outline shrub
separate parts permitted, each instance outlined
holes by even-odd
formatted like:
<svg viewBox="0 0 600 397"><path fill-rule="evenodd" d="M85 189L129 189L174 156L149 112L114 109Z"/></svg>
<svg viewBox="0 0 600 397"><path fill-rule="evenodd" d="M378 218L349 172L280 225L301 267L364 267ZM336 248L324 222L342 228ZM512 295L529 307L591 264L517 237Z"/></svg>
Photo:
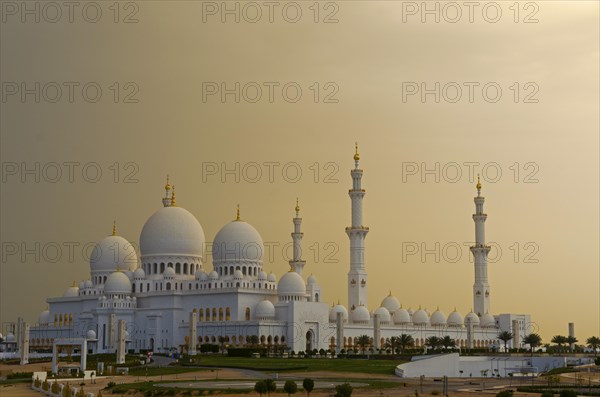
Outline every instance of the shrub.
<svg viewBox="0 0 600 397"><path fill-rule="evenodd" d="M513 391L511 390L503 390L496 394L496 397L512 397L513 395Z"/></svg>
<svg viewBox="0 0 600 397"><path fill-rule="evenodd" d="M431 395L435 395L436 396L441 394L439 390L433 390L431 393Z"/></svg>
<svg viewBox="0 0 600 397"><path fill-rule="evenodd" d="M349 397L352 395L353 389L351 385L347 383L346 383L339 385L335 386L335 392L334 397Z"/></svg>
<svg viewBox="0 0 600 397"><path fill-rule="evenodd" d="M554 397L554 393L551 391L547 390L543 392L540 397Z"/></svg>
<svg viewBox="0 0 600 397"><path fill-rule="evenodd" d="M109 383L108 381L106 388L111 388L117 385L116 384L114 381L110 381Z"/></svg>
<svg viewBox="0 0 600 397"><path fill-rule="evenodd" d="M37 376L34 382L35 387L39 388L41 386L41 382Z"/></svg>
<svg viewBox="0 0 600 397"><path fill-rule="evenodd" d="M60 390L59 386L56 380L55 380L53 384L52 383L51 392L54 394L58 394Z"/></svg>
<svg viewBox="0 0 600 397"><path fill-rule="evenodd" d="M85 393L82 386L77 393L76 396L79 397L85 397Z"/></svg>
<svg viewBox="0 0 600 397"><path fill-rule="evenodd" d="M283 389L288 395L289 397L291 394L295 394L298 390L298 388L296 382L292 380L287 380L284 385Z"/></svg>
<svg viewBox="0 0 600 397"><path fill-rule="evenodd" d="M62 391L62 396L65 397L71 397L71 389L69 385L67 384L65 384Z"/></svg>
<svg viewBox="0 0 600 397"><path fill-rule="evenodd" d="M563 389L565 390L561 390L559 394L560 397L577 397L577 393L575 390L567 389Z"/></svg>
<svg viewBox="0 0 600 397"><path fill-rule="evenodd" d="M48 391L49 389L49 384L47 380L44 380L42 383L42 388L44 391Z"/></svg>

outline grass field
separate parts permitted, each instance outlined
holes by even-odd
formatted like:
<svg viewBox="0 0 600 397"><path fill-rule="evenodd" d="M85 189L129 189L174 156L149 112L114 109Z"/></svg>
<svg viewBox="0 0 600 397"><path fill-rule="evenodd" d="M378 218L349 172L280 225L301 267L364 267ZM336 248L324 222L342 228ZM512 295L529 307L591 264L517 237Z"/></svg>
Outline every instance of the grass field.
<svg viewBox="0 0 600 397"><path fill-rule="evenodd" d="M369 374L377 374L392 375L396 366L402 361L390 360L345 359L343 358L332 359L322 358L254 358L232 357L217 355L203 355L194 357L194 365L213 367L235 368L248 369L263 371L324 371L347 372L357 372Z"/></svg>

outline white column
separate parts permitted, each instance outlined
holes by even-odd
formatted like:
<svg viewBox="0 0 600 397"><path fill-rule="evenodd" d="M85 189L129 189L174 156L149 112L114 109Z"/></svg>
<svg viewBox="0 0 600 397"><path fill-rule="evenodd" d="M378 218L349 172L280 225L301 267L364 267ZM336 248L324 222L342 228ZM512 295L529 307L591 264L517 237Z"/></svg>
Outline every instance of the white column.
<svg viewBox="0 0 600 397"><path fill-rule="evenodd" d="M350 311L362 304L368 307L368 296L367 292L368 284L368 279L365 266L364 249L364 241L369 230L369 228L363 225L362 212L362 202L365 195L365 191L361 186L361 182L363 170L359 168L359 159L358 148L356 148L356 152L354 156L355 166L351 173L353 183L349 195L351 199L352 216L351 221L352 226L345 228L350 241L350 269L348 275L348 304Z"/></svg>
<svg viewBox="0 0 600 397"><path fill-rule="evenodd" d="M121 364L125 363L126 345L126 324L125 320L118 320L118 337L117 352L116 363Z"/></svg>
<svg viewBox="0 0 600 397"><path fill-rule="evenodd" d="M475 225L475 245L471 246L470 249L474 258L474 277L473 294L474 310L477 315L481 316L489 312L490 308L490 287L488 279L487 262L490 246L486 245L485 238L485 222L488 216L483 211L483 207L485 199L481 194L481 186L478 176L477 191L477 195L474 199L476 207L476 212L472 215Z"/></svg>
<svg viewBox="0 0 600 397"><path fill-rule="evenodd" d="M197 341L197 313L193 311L190 313L189 324L189 338L188 355L196 355L197 353L196 347Z"/></svg>
<svg viewBox="0 0 600 397"><path fill-rule="evenodd" d="M344 349L343 341L344 335L344 326L343 313L341 312L337 312L336 315L336 354L340 353L341 349Z"/></svg>
<svg viewBox="0 0 600 397"><path fill-rule="evenodd" d="M301 245L303 234L301 230L302 218L299 217L299 213L300 209L298 201L295 209L297 217L293 218L294 230L291 235L293 242L293 258L289 263L292 270L302 276L304 267L306 262L302 258L302 249Z"/></svg>
<svg viewBox="0 0 600 397"><path fill-rule="evenodd" d="M29 323L22 323L20 329L21 327L21 335L20 358L20 365L24 365L29 363L29 355L30 333L30 327Z"/></svg>

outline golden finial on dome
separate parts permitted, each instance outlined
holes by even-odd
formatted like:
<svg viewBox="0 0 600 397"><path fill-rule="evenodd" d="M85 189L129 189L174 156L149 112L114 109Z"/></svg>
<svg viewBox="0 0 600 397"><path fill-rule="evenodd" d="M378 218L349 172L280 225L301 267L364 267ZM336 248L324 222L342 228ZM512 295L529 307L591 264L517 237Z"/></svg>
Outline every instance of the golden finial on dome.
<svg viewBox="0 0 600 397"><path fill-rule="evenodd" d="M112 236L116 236L117 235L116 222L117 221L113 221L113 223Z"/></svg>
<svg viewBox="0 0 600 397"><path fill-rule="evenodd" d="M389 292L388 296L391 297L392 295L391 290L389 290Z"/></svg>
<svg viewBox="0 0 600 397"><path fill-rule="evenodd" d="M358 144L359 143L355 142L355 151L354 160L357 161L361 158L360 157L358 151Z"/></svg>
<svg viewBox="0 0 600 397"><path fill-rule="evenodd" d="M300 211L299 202L298 196L296 200L296 204L295 211L298 213Z"/></svg>
<svg viewBox="0 0 600 397"><path fill-rule="evenodd" d="M171 206L175 207L176 205L176 200L175 187L173 184L172 189Z"/></svg>
<svg viewBox="0 0 600 397"><path fill-rule="evenodd" d="M436 309L436 311L439 311L439 304Z"/></svg>
<svg viewBox="0 0 600 397"><path fill-rule="evenodd" d="M117 265L116 271L118 272L122 271L120 269L120 267L121 266Z"/></svg>
<svg viewBox="0 0 600 397"><path fill-rule="evenodd" d="M337 304L340 305L340 301L338 297L338 301Z"/></svg>
<svg viewBox="0 0 600 397"><path fill-rule="evenodd" d="M74 281L73 279L72 286L73 287L77 286L76 285L75 279Z"/></svg>
<svg viewBox="0 0 600 397"><path fill-rule="evenodd" d="M166 182L165 189L168 193L168 191L172 189L171 188L169 176L167 173Z"/></svg>
<svg viewBox="0 0 600 397"><path fill-rule="evenodd" d="M240 215L240 206L241 205L237 204L237 208L236 221L240 221L241 220Z"/></svg>
<svg viewBox="0 0 600 397"><path fill-rule="evenodd" d="M458 311L457 310L455 306L454 308L454 312Z"/></svg>
<svg viewBox="0 0 600 397"><path fill-rule="evenodd" d="M476 186L477 190L481 190L480 176L478 173L478 181Z"/></svg>

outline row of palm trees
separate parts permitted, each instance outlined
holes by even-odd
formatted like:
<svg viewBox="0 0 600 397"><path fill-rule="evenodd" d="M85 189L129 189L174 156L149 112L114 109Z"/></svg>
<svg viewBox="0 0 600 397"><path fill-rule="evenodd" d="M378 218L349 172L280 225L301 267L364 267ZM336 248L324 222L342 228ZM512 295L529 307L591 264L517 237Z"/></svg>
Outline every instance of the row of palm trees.
<svg viewBox="0 0 600 397"><path fill-rule="evenodd" d="M557 345L559 353L564 345L574 346L578 341L578 339L572 336L554 335L550 342ZM529 345L532 353L537 348L542 345L542 339L540 335L535 333L532 333L523 338L523 343ZM600 346L600 337L592 336L586 339L587 346L593 350L595 356ZM508 342L514 338L514 336L511 332L503 331L498 335L498 339L504 342L505 351L508 351L507 346Z"/></svg>

